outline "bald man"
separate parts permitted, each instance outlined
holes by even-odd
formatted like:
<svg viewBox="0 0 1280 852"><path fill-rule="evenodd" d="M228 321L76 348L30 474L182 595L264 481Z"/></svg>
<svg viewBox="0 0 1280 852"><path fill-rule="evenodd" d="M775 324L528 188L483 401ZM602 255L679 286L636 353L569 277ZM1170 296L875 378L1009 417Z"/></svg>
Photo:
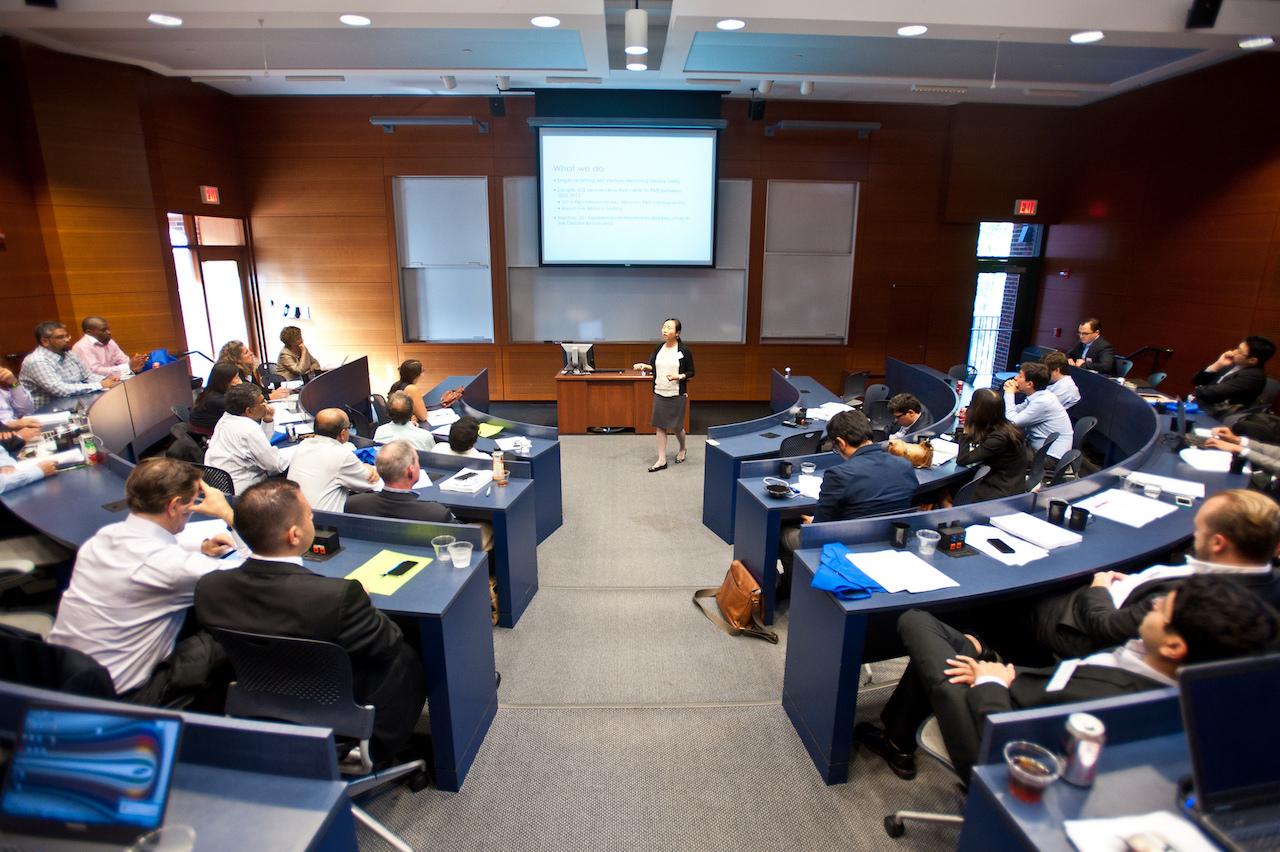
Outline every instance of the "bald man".
<svg viewBox="0 0 1280 852"><path fill-rule="evenodd" d="M348 494L372 491L379 480L377 469L360 461L348 443L350 435L350 424L347 415L339 409L329 408L318 412L314 423L315 435L302 443L294 453L289 467L288 478L297 484L310 504L317 510L340 513L344 511Z"/></svg>

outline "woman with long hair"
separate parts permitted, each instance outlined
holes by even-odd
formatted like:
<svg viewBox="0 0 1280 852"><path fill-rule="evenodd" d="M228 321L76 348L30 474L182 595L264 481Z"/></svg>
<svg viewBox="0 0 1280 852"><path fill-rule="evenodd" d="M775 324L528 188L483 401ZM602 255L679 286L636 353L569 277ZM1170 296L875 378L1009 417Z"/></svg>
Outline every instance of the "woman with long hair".
<svg viewBox="0 0 1280 852"><path fill-rule="evenodd" d="M959 465L987 464L991 470L976 488L974 502L1023 493L1026 489L1026 474L1028 461L1026 440L1022 430L1007 419L1002 397L992 389L978 389L973 395L965 414L963 434L957 459Z"/></svg>
<svg viewBox="0 0 1280 852"><path fill-rule="evenodd" d="M651 425L656 429L657 443L657 461L647 470L656 472L667 468L666 453L668 432L675 432L679 447L674 462L679 465L687 459L686 434L684 426L688 406L687 381L695 375L692 353L679 337L683 326L678 318L668 318L663 324L661 332L663 341L656 346L648 362L633 365L634 369L651 371L654 379L653 411Z"/></svg>
<svg viewBox="0 0 1280 852"><path fill-rule="evenodd" d="M229 388L242 382L237 365L227 362L223 362L215 365L210 372L205 389L198 395L192 408L189 423L193 430L201 434L211 436L218 421L225 412L224 395Z"/></svg>
<svg viewBox="0 0 1280 852"><path fill-rule="evenodd" d="M217 364L233 364L237 367L242 381L258 385L263 391L264 396L271 400L277 400L288 396L289 390L282 387L269 391L266 386L258 369L260 362L256 354L243 342L236 340L231 340L220 349Z"/></svg>
<svg viewBox="0 0 1280 852"><path fill-rule="evenodd" d="M423 366L419 360L410 359L401 363L399 367L399 380L393 384L388 392L388 399L393 394L399 391L406 393L413 401L414 416L419 424L427 424L427 407L423 399L423 390L417 383L423 371Z"/></svg>

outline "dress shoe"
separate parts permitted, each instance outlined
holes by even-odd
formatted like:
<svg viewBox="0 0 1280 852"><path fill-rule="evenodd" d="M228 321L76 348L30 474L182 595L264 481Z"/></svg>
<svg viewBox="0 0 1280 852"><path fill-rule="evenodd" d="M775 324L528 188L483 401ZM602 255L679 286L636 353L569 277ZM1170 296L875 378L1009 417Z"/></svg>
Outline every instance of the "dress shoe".
<svg viewBox="0 0 1280 852"><path fill-rule="evenodd" d="M891 745L884 730L869 722L857 723L854 729L855 739L865 748L884 759L892 771L904 780L913 780L916 775L916 767L913 753L899 751Z"/></svg>
<svg viewBox="0 0 1280 852"><path fill-rule="evenodd" d="M675 457L674 461L676 465L686 462L686 457L680 454Z"/></svg>
<svg viewBox="0 0 1280 852"><path fill-rule="evenodd" d="M665 462L659 465L655 465L649 468L648 467L648 472L656 472L667 469L667 465Z"/></svg>

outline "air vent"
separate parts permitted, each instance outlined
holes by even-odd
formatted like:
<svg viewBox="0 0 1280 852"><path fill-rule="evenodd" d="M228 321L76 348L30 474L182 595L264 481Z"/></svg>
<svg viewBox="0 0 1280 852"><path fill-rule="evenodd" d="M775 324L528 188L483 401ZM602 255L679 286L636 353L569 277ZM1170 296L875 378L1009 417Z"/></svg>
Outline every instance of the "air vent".
<svg viewBox="0 0 1280 852"><path fill-rule="evenodd" d="M342 75L286 75L285 80L289 82L313 83L324 82L344 82L346 78Z"/></svg>
<svg viewBox="0 0 1280 852"><path fill-rule="evenodd" d="M692 78L687 78L686 83L692 85L710 85L730 87L736 86L742 83L740 79L693 78Z"/></svg>
<svg viewBox="0 0 1280 852"><path fill-rule="evenodd" d="M911 89L913 92L947 94L966 94L968 90L967 87L959 86L923 85L917 84L913 84Z"/></svg>
<svg viewBox="0 0 1280 852"><path fill-rule="evenodd" d="M192 82L199 83L215 84L224 83L246 83L251 82L252 77L243 75L235 75L233 76L193 76L189 78Z"/></svg>
<svg viewBox="0 0 1280 852"><path fill-rule="evenodd" d="M602 78L598 77L554 77L550 76L545 79L548 84L587 84L598 85L602 83Z"/></svg>
<svg viewBox="0 0 1280 852"><path fill-rule="evenodd" d="M1071 90L1043 89L1028 88L1023 90L1027 96L1042 97L1071 98L1079 98L1081 94L1079 91Z"/></svg>

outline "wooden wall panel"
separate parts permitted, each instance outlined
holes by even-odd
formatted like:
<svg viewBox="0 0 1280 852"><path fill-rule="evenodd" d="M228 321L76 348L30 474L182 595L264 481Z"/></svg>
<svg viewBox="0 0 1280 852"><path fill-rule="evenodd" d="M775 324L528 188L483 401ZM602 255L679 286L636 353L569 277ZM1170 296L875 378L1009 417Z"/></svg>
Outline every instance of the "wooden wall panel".
<svg viewBox="0 0 1280 852"><path fill-rule="evenodd" d="M149 168L141 133L126 134L96 129L73 128L41 135L41 153L48 180L41 202L60 207L122 207L150 210L153 202Z"/></svg>
<svg viewBox="0 0 1280 852"><path fill-rule="evenodd" d="M166 212L176 212L232 218L245 218L249 204L243 194L240 159L229 153L202 148L160 138L155 145L160 171L159 202ZM200 188L205 185L216 187L219 192L219 205L205 204Z"/></svg>
<svg viewBox="0 0 1280 852"><path fill-rule="evenodd" d="M252 221L256 260L260 279L264 284L280 282L344 282L352 284L374 282L388 283L388 243L385 217L328 216L255 217Z"/></svg>
<svg viewBox="0 0 1280 852"><path fill-rule="evenodd" d="M253 217L294 216L356 216L383 217L386 211L383 168L381 158L246 158L245 173L254 186Z"/></svg>
<svg viewBox="0 0 1280 852"><path fill-rule="evenodd" d="M498 390L503 387L504 378L501 355L497 346L490 344L413 344L399 345L397 364L403 360L418 359L423 365L422 381L428 389L450 376L474 375L483 370L489 370L490 399L498 399ZM554 388L550 398L554 399Z"/></svg>
<svg viewBox="0 0 1280 852"><path fill-rule="evenodd" d="M122 295L146 292L166 292L167 281L160 263L164 256L164 249L157 231L153 211L124 208L82 207L57 207L55 211L62 258L65 264L65 290L74 296L113 293Z"/></svg>
<svg viewBox="0 0 1280 852"><path fill-rule="evenodd" d="M408 99L386 98L373 99L355 98L242 98L236 100L241 149L245 157L266 158L333 157L381 157L383 130L368 123L372 114L400 114L398 103Z"/></svg>

